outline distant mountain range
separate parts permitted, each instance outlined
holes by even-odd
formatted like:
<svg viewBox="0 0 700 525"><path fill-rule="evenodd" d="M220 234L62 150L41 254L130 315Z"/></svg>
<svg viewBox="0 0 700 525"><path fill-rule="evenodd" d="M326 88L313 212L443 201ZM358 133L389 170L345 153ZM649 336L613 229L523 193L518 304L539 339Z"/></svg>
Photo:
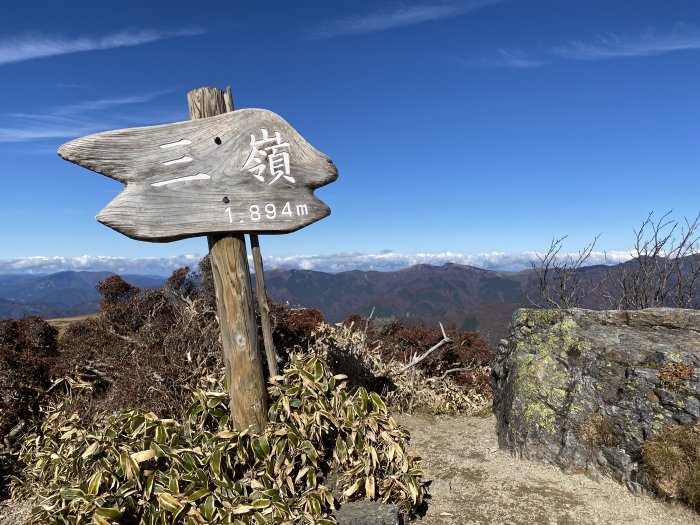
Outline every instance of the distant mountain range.
<svg viewBox="0 0 700 525"><path fill-rule="evenodd" d="M94 287L98 282L114 274L110 272L65 271L47 275L0 275L0 319L10 317L15 318L32 315L37 315L45 318L68 317L98 312L100 297ZM153 288L161 286L166 282L165 277L136 275L123 275L124 280L135 286L142 288Z"/></svg>
<svg viewBox="0 0 700 525"><path fill-rule="evenodd" d="M352 271L335 274L303 270L273 270L266 272L266 283L269 296L275 301L296 306L313 307L321 310L330 322L342 321L352 314L368 316L373 308L375 317L394 317L408 321L421 320L430 323L453 323L463 330L477 330L495 340L504 335L511 315L517 307L529 304L522 290L528 284L530 272L497 272L461 265L447 264L443 266L419 265L393 272ZM68 271L47 275L0 275L0 318L38 315L47 318L76 316L99 311L99 295L95 290L95 284L113 274L108 272ZM151 288L163 285L166 280L163 276L121 275L125 280L134 286Z"/></svg>
<svg viewBox="0 0 700 525"><path fill-rule="evenodd" d="M478 331L494 340L505 335L510 318L514 310L529 303L523 290L528 287L531 271L515 272L497 272L458 264L447 264L442 266L418 265L394 272L353 271L336 274L302 270L273 270L266 273L266 283L269 296L279 302L287 302L292 305L312 306L322 311L330 322L342 321L352 314L368 316L374 308L374 317L394 317L401 320L452 323L464 331Z"/></svg>
<svg viewBox="0 0 700 525"><path fill-rule="evenodd" d="M518 307L531 306L528 296L535 298L539 296L532 269L519 272L501 272L454 264L440 266L418 265L392 272L365 271L351 271L334 274L307 270L271 270L266 272L267 293L273 300L291 305L318 308L332 322L342 321L352 314L368 316L374 308L374 317L392 317L409 321L423 321L430 324L453 324L463 331L479 331L493 343L506 335L511 316ZM38 315L46 318L67 317L96 312L99 306L99 295L95 290L95 284L113 274L108 272L66 271L49 275L0 275L0 318ZM629 265L637 265L636 259L613 267L599 265L580 268L577 273L580 279L593 283L604 283L609 272L619 275ZM155 288L165 284L166 277L136 275L121 275L128 283L141 288ZM582 307L600 307L599 298L592 294L582 298ZM689 257L683 264L683 272L687 273L693 266Z"/></svg>

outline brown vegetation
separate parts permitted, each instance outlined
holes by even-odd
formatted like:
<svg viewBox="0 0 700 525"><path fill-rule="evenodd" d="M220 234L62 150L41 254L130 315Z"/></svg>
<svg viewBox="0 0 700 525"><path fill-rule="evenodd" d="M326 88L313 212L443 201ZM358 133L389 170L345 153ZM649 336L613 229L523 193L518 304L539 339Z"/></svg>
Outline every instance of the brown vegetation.
<svg viewBox="0 0 700 525"><path fill-rule="evenodd" d="M37 409L40 396L50 384L51 375L56 366L57 347L56 342L57 331L45 321L37 317L28 317L18 320L7 319L0 322L0 438L4 439L11 430L22 420L30 419ZM4 443L6 448L11 445Z"/></svg>
<svg viewBox="0 0 700 525"><path fill-rule="evenodd" d="M615 435L609 422L601 413L591 413L579 426L578 430L582 441L589 446L593 452L603 446L609 447L615 445Z"/></svg>
<svg viewBox="0 0 700 525"><path fill-rule="evenodd" d="M426 377L443 379L449 376L452 380L468 390L479 393L490 399L491 391L488 381L488 375L484 375L483 370L491 364L494 354L486 340L476 332L462 332L450 325L445 332L450 342L424 359L417 366ZM407 363L415 356L419 356L442 339L443 335L438 327L431 328L422 323L410 324L392 319L379 319L367 321L355 318L360 327L367 326L367 341L368 345L377 347L384 363Z"/></svg>
<svg viewBox="0 0 700 525"><path fill-rule="evenodd" d="M4 390L0 403L0 438L26 442L26 432L36 432L49 414L57 421L68 421L77 428L88 428L109 416L135 410L152 411L162 418L186 419L193 392L201 387L201 378L223 368L212 276L208 258L204 258L195 272L186 267L173 272L165 287L154 290L136 288L114 275L96 285L101 297L101 313L64 326L60 333L40 318L0 321L0 386ZM348 381L351 394L362 387L388 395L394 403L390 409L405 410L421 406L436 412L456 412L483 407L491 397L488 381L488 366L492 357L487 342L474 333L461 333L453 327L447 330L451 341L406 372L399 371L413 356L422 354L442 338L441 330L389 320L356 318L351 328L327 325L319 310L291 308L270 302L274 342L280 356L280 370L291 358L293 351L318 355L329 360L333 374L342 373L338 358L363 368L361 373L354 369ZM0 477L16 469L16 449L0 456ZM19 421L25 422L11 436Z"/></svg>
<svg viewBox="0 0 700 525"><path fill-rule="evenodd" d="M670 390L675 391L680 391L687 385L687 381L692 378L694 369L692 364L684 362L678 362L674 363L668 363L659 369L659 377L661 385Z"/></svg>
<svg viewBox="0 0 700 525"><path fill-rule="evenodd" d="M662 496L681 499L700 512L700 422L695 422L690 424L671 427L649 439L644 443L642 452L643 462L652 482Z"/></svg>

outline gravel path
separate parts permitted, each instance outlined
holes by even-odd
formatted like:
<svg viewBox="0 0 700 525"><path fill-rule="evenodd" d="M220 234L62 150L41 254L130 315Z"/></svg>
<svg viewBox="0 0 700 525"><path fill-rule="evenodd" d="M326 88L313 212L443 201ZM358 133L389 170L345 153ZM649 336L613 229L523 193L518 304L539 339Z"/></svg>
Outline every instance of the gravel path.
<svg viewBox="0 0 700 525"><path fill-rule="evenodd" d="M495 418L414 416L401 415L396 419L411 430L411 447L422 454L427 478L433 480L427 514L416 522L432 525L506 525L528 525L532 524L557 525L594 524L685 525L700 524L700 515L681 504L664 502L648 496L635 497L623 486L607 478L595 481L582 474L565 474L555 467L514 459L505 451L499 450L495 429Z"/></svg>

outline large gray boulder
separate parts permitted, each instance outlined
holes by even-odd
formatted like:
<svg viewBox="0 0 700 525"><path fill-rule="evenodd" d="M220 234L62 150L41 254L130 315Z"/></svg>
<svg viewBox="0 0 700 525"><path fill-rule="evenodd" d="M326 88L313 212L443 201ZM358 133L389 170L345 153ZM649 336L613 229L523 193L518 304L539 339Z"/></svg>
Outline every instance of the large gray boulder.
<svg viewBox="0 0 700 525"><path fill-rule="evenodd" d="M593 474L604 473L626 484L633 491L642 491L650 486L640 461L643 441L670 426L690 423L700 418L700 311L665 308L655 308L637 311L547 310L518 310L513 317L509 339L501 341L492 371L492 385L495 391L494 408L500 445L519 457L555 464L568 471L586 471Z"/></svg>

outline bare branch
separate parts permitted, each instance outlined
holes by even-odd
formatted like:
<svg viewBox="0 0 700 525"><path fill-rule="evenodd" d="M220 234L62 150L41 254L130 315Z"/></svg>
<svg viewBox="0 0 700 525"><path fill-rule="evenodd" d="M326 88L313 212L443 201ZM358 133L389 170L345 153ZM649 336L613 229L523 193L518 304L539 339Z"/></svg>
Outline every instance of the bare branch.
<svg viewBox="0 0 700 525"><path fill-rule="evenodd" d="M398 375L414 367L425 359L431 354L438 349L445 345L453 342L453 340L446 335L443 325L439 323L443 335L443 339L420 356L414 355L409 363L408 363L397 372Z"/></svg>
<svg viewBox="0 0 700 525"><path fill-rule="evenodd" d="M466 372L471 371L477 368L478 367L463 367L461 368L455 368L449 369L443 372L443 374L436 379L438 380L442 380L446 378L448 374L459 372Z"/></svg>

